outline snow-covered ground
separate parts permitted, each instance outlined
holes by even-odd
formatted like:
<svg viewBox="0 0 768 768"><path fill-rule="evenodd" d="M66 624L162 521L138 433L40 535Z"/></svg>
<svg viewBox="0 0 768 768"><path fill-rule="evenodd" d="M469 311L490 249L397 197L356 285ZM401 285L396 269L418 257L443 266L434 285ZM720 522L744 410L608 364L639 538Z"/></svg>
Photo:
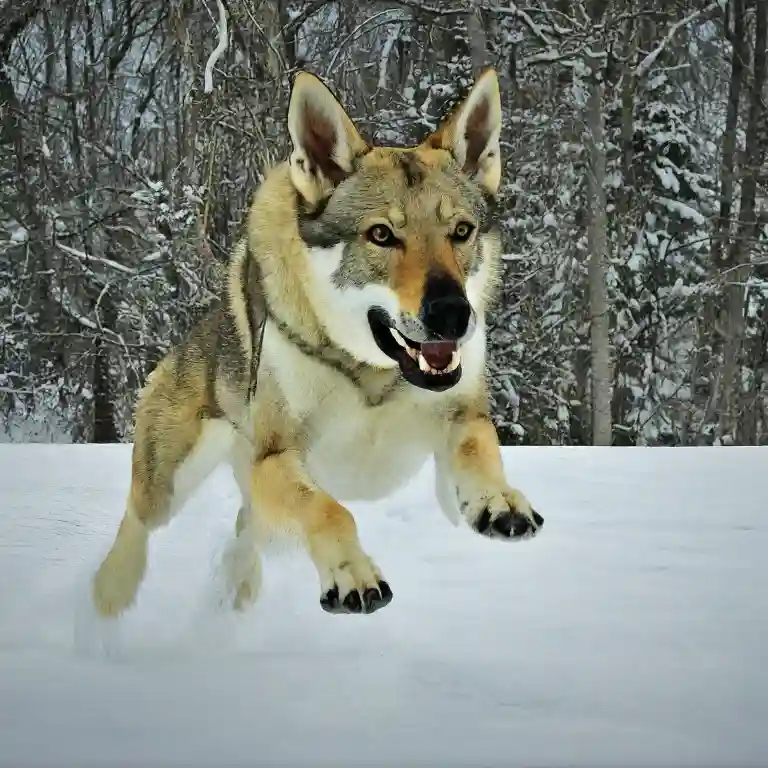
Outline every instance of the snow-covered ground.
<svg viewBox="0 0 768 768"><path fill-rule="evenodd" d="M432 498L432 466L394 497L380 504L353 504L363 543L380 565L395 594L392 604L372 616L332 616L321 611L315 574L304 554L288 552L266 558L263 600L244 617L215 611L212 571L233 527L239 497L226 467L219 470L169 527L154 537L149 572L136 607L107 632L83 609L89 576L108 547L121 513L131 459L129 446L0 445L0 764L5 765L190 765L604 766L767 765L768 755L768 449L509 449L504 453L511 480L527 493L547 521L539 539L516 544L488 541L448 523Z"/></svg>

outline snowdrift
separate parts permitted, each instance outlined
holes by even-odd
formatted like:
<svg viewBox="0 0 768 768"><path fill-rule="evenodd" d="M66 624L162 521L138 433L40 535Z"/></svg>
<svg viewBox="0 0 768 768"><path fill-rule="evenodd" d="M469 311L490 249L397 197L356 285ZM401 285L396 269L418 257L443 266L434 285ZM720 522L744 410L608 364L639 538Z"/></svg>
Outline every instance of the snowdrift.
<svg viewBox="0 0 768 768"><path fill-rule="evenodd" d="M264 559L264 589L259 605L241 617L216 607L216 566L232 532L239 499L227 467L220 468L179 516L152 540L149 572L136 607L116 624L105 628L87 610L88 579L106 549L120 517L129 480L130 446L0 445L0 764L5 765L374 765L535 765L602 766L765 765L768 760L768 614L765 593L768 588L768 451L764 449L504 449L510 480L524 490L547 520L539 539L515 544L488 541L445 520L433 497L431 465L395 496L381 503L353 503L363 545L380 564L395 593L391 605L372 616L332 616L322 612L314 569L299 550L271 554Z"/></svg>

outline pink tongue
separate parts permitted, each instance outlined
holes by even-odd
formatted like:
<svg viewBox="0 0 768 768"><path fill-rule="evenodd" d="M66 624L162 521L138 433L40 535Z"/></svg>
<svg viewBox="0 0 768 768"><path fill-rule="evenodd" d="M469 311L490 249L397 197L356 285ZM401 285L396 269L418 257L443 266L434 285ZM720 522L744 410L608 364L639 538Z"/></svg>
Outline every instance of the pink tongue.
<svg viewBox="0 0 768 768"><path fill-rule="evenodd" d="M427 363L433 368L437 370L441 370L445 368L450 364L453 354L457 347L456 343L452 341L439 341L435 342L426 342L421 345L421 353Z"/></svg>

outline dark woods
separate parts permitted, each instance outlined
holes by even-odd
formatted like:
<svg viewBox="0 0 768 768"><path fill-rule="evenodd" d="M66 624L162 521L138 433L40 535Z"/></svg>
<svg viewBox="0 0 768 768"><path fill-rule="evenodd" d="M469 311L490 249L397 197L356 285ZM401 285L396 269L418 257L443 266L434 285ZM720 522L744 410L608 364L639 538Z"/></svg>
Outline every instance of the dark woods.
<svg viewBox="0 0 768 768"><path fill-rule="evenodd" d="M285 121L289 85L298 67L327 77L371 141L407 144L423 135L482 67L492 63L500 72L505 99L503 191L498 208L505 236L506 272L502 295L492 319L491 379L496 422L506 443L656 445L755 444L768 442L768 268L766 64L767 3L748 0L726 2L549 0L514 7L491 0L394 0L390 2L215 0L67 0L0 0L0 431L6 440L130 441L134 394L167 346L181 336L217 293L223 264L261 170L287 152Z"/></svg>

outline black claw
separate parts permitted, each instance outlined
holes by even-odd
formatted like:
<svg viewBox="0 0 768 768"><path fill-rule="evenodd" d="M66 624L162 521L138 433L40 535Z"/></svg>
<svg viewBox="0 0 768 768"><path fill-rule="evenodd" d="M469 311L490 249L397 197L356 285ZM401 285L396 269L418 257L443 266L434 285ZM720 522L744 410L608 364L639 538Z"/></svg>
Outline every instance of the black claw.
<svg viewBox="0 0 768 768"><path fill-rule="evenodd" d="M374 588L367 588L361 597L359 590L353 590L347 594L343 601L339 600L338 586L334 586L320 598L321 607L327 612L335 614L351 614L372 613L390 603L394 594L386 581L381 581L378 585L378 590Z"/></svg>
<svg viewBox="0 0 768 768"><path fill-rule="evenodd" d="M357 590L352 590L344 599L343 604L349 613L362 613L362 600L360 594Z"/></svg>
<svg viewBox="0 0 768 768"><path fill-rule="evenodd" d="M363 595L363 602L365 613L371 613L375 611L380 600L379 592L373 588L368 588Z"/></svg>
<svg viewBox="0 0 768 768"><path fill-rule="evenodd" d="M494 531L502 536L507 538L511 536L514 520L512 512L502 512L493 522L492 526Z"/></svg>
<svg viewBox="0 0 768 768"><path fill-rule="evenodd" d="M379 583L379 589L368 588L363 596L366 613L371 613L387 605L392 599L392 592L387 583L383 581Z"/></svg>
<svg viewBox="0 0 768 768"><path fill-rule="evenodd" d="M326 612L333 613L339 612L339 596L338 589L335 585L324 594L321 598L320 602L321 606Z"/></svg>
<svg viewBox="0 0 768 768"><path fill-rule="evenodd" d="M381 597L382 602L382 606L387 604L391 601L393 597L393 593L390 587L387 582L383 580L379 582L379 590Z"/></svg>
<svg viewBox="0 0 768 768"><path fill-rule="evenodd" d="M533 528L529 519L521 515L515 515L512 521L513 523L512 529L514 538L522 537Z"/></svg>
<svg viewBox="0 0 768 768"><path fill-rule="evenodd" d="M544 522L544 518L537 512L534 510L532 510L532 515L535 522L538 527L539 527L543 526Z"/></svg>
<svg viewBox="0 0 768 768"><path fill-rule="evenodd" d="M491 517L490 512L486 507L481 513L478 517L475 523L475 527L478 532L482 534L486 532L489 527L491 523Z"/></svg>

